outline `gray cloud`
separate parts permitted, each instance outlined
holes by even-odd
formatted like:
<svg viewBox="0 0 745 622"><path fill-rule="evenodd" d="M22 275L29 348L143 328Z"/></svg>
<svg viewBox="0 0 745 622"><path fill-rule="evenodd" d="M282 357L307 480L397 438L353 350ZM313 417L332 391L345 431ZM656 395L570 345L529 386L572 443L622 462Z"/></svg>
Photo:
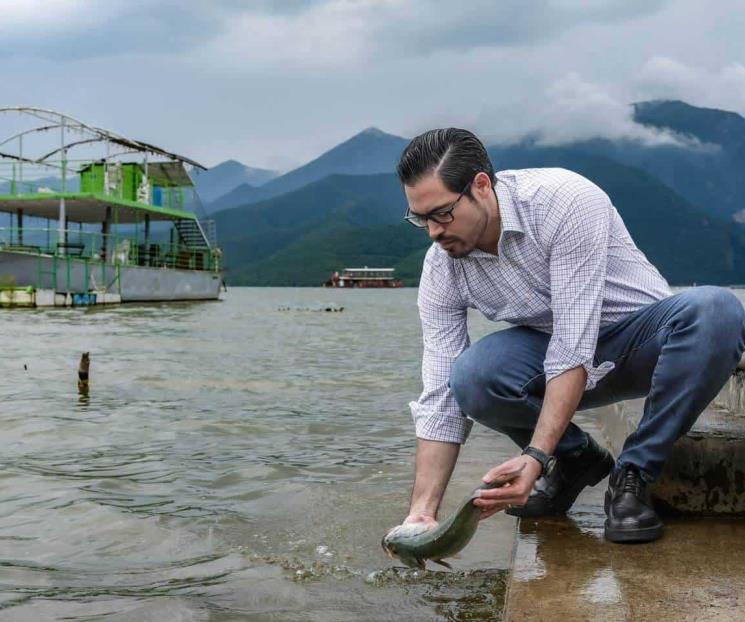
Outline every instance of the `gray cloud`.
<svg viewBox="0 0 745 622"><path fill-rule="evenodd" d="M212 164L232 156L251 165L286 168L299 164L371 124L408 137L431 126L456 125L471 127L493 140L514 141L531 132L549 144L596 135L653 142L671 140L633 125L628 104L639 99L668 97L745 112L745 61L741 33L745 25L737 0L724 0L706 6L698 1L536 0L532 2L471 0L461 3L415 0L329 0L313 2L284 2L112 0L94 5L84 0L20 0L5 11L0 27L0 54L4 69L0 100L7 104L28 103L59 109L86 120L182 152Z"/></svg>
<svg viewBox="0 0 745 622"><path fill-rule="evenodd" d="M326 21L335 20L359 33L359 21L364 22L362 31L377 48L377 52L385 54L406 52L422 54L449 48L468 49L486 46L522 45L544 40L586 23L612 23L654 13L664 5L665 0L599 0L595 2L536 0L527 4L522 0L474 0L460 4L445 0L413 0L409 2L341 2L337 0L255 0L249 3L239 0L213 0L209 3L193 0L142 0L135 2L110 0L96 5L81 4L80 9L88 9L83 19L76 19L72 13L63 14L64 23L49 24L44 29L44 4L39 5L43 21L36 31L40 36L26 36L23 28L15 32L6 32L0 47L0 55L33 55L56 59L77 59L156 51L173 52L182 51L217 38L236 21L255 21L268 18L301 22L310 15L321 13Z"/></svg>
<svg viewBox="0 0 745 622"><path fill-rule="evenodd" d="M462 49L496 46L528 45L548 40L588 23L611 24L652 14L664 7L665 0L612 0L593 2L553 2L549 0L535 0L529 3L522 0L503 0L497 3L490 0L474 0L459 3L444 0L436 2L413 2L395 6L384 12L385 18L377 24L376 33L383 41L413 53L422 54L449 48Z"/></svg>
<svg viewBox="0 0 745 622"><path fill-rule="evenodd" d="M28 20L13 29L0 25L0 56L35 57L52 60L72 60L160 52L172 53L185 50L218 35L231 13L238 10L237 3L226 0L211 3L181 2L174 0L127 2L120 0L109 0L105 3L87 4L74 7L83 13L77 16L70 12L59 14L62 23L54 19L53 8L40 5L40 21L35 21L37 15L29 16ZM45 10L53 13L44 15Z"/></svg>

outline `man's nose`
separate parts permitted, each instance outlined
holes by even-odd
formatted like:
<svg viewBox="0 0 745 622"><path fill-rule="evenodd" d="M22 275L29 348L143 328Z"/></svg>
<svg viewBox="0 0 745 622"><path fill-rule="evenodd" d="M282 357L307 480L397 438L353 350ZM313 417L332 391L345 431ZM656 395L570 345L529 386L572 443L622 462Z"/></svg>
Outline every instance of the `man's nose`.
<svg viewBox="0 0 745 622"><path fill-rule="evenodd" d="M444 226L432 220L427 221L428 234L431 239L434 240L444 231Z"/></svg>

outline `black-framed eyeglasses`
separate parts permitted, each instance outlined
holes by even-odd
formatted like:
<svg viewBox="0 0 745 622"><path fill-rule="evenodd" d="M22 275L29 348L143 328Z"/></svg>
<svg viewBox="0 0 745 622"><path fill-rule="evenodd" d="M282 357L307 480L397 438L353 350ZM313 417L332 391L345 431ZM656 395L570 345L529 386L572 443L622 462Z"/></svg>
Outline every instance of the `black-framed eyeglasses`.
<svg viewBox="0 0 745 622"><path fill-rule="evenodd" d="M430 220L439 224L447 224L453 222L454 218L453 212L459 202L471 187L472 181L470 181L461 192L456 199L447 208L438 209L426 214L415 214L407 207L405 218L412 225L419 228L425 228Z"/></svg>

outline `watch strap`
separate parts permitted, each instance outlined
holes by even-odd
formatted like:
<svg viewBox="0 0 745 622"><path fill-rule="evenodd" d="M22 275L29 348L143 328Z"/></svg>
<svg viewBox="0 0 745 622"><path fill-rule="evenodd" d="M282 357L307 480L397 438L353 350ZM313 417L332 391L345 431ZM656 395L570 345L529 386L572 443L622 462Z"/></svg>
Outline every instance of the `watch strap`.
<svg viewBox="0 0 745 622"><path fill-rule="evenodd" d="M541 465L541 475L545 474L547 470L551 456L550 456L541 450L532 446L528 446L522 451L522 455L527 455L537 460Z"/></svg>

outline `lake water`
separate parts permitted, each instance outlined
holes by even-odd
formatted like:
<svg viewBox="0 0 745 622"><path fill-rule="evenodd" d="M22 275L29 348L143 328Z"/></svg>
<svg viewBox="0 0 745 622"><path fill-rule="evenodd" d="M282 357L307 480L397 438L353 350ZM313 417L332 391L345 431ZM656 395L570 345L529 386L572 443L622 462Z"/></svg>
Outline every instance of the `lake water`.
<svg viewBox="0 0 745 622"><path fill-rule="evenodd" d="M364 291L232 288L223 302L115 307L104 309L3 311L4 345L0 366L3 447L0 474L0 620L250 620L254 621L445 620L498 620L513 540L514 519L500 513L484 522L466 551L453 561L455 572L401 570L381 552L382 533L405 517L412 479L415 440L407 403L420 392L421 337L413 289ZM513 445L498 435L476 425L452 479L443 512L453 507L489 467L516 453ZM91 387L88 399L77 394L77 364L82 351L91 351ZM474 339L498 327L475 315L470 333ZM285 309L313 309L334 303L345 307L342 314Z"/></svg>

